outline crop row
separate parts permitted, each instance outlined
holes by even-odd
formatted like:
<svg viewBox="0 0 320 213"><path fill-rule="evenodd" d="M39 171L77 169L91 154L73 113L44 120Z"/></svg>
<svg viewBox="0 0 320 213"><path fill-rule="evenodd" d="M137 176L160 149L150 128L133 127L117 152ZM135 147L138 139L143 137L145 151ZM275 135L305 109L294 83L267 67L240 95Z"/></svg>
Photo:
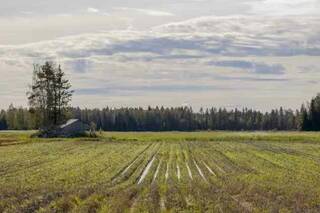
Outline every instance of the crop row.
<svg viewBox="0 0 320 213"><path fill-rule="evenodd" d="M309 210L317 212L320 194L320 163L320 144L311 143L304 146L298 142L288 145L288 143L260 141L201 141L192 139L172 141L136 141L132 140L100 141L49 141L0 147L0 162L0 212L49 212L66 211L85 212L89 211L114 212L159 212L163 211L204 212L239 212L266 211L271 209L275 211L298 211Z"/></svg>

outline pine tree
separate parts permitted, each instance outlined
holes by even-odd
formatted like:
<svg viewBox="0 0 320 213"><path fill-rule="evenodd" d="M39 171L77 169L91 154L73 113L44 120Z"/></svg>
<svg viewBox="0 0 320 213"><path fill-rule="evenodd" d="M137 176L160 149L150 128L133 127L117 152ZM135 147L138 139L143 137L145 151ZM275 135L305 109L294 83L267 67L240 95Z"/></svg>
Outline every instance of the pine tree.
<svg viewBox="0 0 320 213"><path fill-rule="evenodd" d="M7 121L8 129L14 130L18 129L16 127L16 112L15 114L16 108L12 105L14 104L10 104L9 109L7 111L7 115L6 117Z"/></svg>
<svg viewBox="0 0 320 213"><path fill-rule="evenodd" d="M300 125L300 129L304 131L310 131L311 129L310 121L309 118L307 110L303 104L301 107L300 113L301 117Z"/></svg>
<svg viewBox="0 0 320 213"><path fill-rule="evenodd" d="M32 84L30 87L30 91L27 94L30 106L30 110L36 118L36 120L43 129L51 129L64 122L69 103L71 99L73 91L70 90L71 86L69 80L65 79L64 75L65 75L60 66L56 67L54 63L50 62L47 62L43 65L34 65L33 79Z"/></svg>
<svg viewBox="0 0 320 213"><path fill-rule="evenodd" d="M0 115L0 130L6 130L8 128L7 125L6 114L5 110L1 110Z"/></svg>

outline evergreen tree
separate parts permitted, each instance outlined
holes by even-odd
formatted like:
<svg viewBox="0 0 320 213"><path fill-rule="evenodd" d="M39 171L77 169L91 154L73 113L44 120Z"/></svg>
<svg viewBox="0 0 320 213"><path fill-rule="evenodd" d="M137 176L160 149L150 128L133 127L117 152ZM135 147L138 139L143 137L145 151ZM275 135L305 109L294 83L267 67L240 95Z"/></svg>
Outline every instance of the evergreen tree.
<svg viewBox="0 0 320 213"><path fill-rule="evenodd" d="M1 110L0 113L0 130L6 130L8 128L7 123L6 116L6 112L3 110Z"/></svg>
<svg viewBox="0 0 320 213"><path fill-rule="evenodd" d="M14 108L13 104L10 104L8 111L7 109L6 122L8 126L8 129L12 130L16 130L17 128L16 123L17 125L16 120L16 115L15 110L16 112L15 106Z"/></svg>
<svg viewBox="0 0 320 213"><path fill-rule="evenodd" d="M27 93L30 107L30 111L33 113L36 118L36 122L38 122L41 127L45 129L51 129L60 124L64 122L69 103L71 99L73 91L70 90L71 86L68 80L64 77L65 75L60 66L56 67L54 63L50 62L47 62L43 65L34 65L33 79L32 84L30 87L30 91Z"/></svg>

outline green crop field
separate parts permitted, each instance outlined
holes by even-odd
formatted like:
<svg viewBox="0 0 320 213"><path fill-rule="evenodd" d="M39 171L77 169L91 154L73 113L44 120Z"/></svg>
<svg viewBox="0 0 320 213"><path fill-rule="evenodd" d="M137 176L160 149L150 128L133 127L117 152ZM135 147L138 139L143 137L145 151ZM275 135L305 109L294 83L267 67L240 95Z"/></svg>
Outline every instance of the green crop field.
<svg viewBox="0 0 320 213"><path fill-rule="evenodd" d="M105 132L97 138L51 139L30 139L31 132L0 132L0 212L169 212L320 212L320 133L258 132L253 133L243 132L201 132L187 133L175 132L153 133L125 133Z"/></svg>

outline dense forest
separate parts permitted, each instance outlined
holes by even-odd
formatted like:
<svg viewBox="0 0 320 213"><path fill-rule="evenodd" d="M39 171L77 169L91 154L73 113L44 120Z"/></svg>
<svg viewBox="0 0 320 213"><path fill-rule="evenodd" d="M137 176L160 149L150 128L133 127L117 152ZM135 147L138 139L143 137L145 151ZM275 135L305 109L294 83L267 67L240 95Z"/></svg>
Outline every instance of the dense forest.
<svg viewBox="0 0 320 213"><path fill-rule="evenodd" d="M96 109L90 109L70 108L68 117L77 118L88 124L94 123L98 130L100 129L110 131L170 131L175 130L182 131L205 130L299 130L316 131L320 130L320 94L314 98L306 105L302 105L300 110L289 110L281 108L265 112L249 109L240 109L229 110L222 108L201 109L197 112L193 111L191 107L181 107L169 108L159 107L143 109L144 108L124 108L116 109L112 108ZM26 108L15 108L12 104L8 110L1 110L0 115L0 130L17 130L38 129L39 125L31 112Z"/></svg>

